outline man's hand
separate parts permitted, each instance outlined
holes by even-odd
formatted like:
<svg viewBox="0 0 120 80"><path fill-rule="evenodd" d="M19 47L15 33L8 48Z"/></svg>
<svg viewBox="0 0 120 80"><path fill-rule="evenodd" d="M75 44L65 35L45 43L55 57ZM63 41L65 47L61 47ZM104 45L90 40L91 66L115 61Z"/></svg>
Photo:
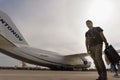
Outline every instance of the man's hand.
<svg viewBox="0 0 120 80"><path fill-rule="evenodd" d="M109 45L106 41L105 46L107 49L109 46Z"/></svg>

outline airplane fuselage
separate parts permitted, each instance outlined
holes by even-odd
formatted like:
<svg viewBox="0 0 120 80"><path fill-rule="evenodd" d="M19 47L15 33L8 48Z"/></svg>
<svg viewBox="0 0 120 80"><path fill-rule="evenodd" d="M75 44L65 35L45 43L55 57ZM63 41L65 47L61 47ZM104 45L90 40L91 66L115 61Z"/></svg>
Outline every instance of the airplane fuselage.
<svg viewBox="0 0 120 80"><path fill-rule="evenodd" d="M59 54L55 52L39 49L36 49L29 46L27 42L17 28L8 15L1 11L0 12L0 52L9 56L20 60L26 62L37 65L49 67L52 69L73 69L75 67L85 68L90 67L90 62L87 61L84 57L85 56L81 56L80 58L80 54L77 56L73 56L75 55L71 56L72 55L64 56Z"/></svg>

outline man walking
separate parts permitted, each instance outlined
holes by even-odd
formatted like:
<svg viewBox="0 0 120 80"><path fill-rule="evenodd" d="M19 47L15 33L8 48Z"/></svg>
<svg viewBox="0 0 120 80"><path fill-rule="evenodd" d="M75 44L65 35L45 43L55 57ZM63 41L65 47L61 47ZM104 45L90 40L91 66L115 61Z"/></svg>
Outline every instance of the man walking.
<svg viewBox="0 0 120 80"><path fill-rule="evenodd" d="M86 24L89 29L86 33L85 35L86 39L86 45L87 51L90 55L92 58L96 67L97 71L99 75L98 79L95 80L107 80L107 73L105 65L102 58L102 46L104 41L105 44L107 48L108 46L108 44L106 39L103 33L103 29L102 29L99 27L93 27L93 24L91 20L87 20L86 23Z"/></svg>

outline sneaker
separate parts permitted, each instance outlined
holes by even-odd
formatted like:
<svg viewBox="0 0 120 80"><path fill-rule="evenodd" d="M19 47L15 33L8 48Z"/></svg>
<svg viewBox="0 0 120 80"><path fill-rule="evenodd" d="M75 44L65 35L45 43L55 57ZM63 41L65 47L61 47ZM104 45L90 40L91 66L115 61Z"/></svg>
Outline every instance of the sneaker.
<svg viewBox="0 0 120 80"><path fill-rule="evenodd" d="M108 80L106 77L102 77L101 80Z"/></svg>
<svg viewBox="0 0 120 80"><path fill-rule="evenodd" d="M101 80L101 77L97 77L99 78L95 80Z"/></svg>
<svg viewBox="0 0 120 80"><path fill-rule="evenodd" d="M98 79L95 80L102 80L98 78Z"/></svg>

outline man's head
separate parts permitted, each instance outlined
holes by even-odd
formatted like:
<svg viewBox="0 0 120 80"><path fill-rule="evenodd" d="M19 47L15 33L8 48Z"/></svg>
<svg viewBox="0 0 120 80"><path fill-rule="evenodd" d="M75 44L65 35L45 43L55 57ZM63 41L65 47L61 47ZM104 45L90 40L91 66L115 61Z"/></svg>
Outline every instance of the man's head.
<svg viewBox="0 0 120 80"><path fill-rule="evenodd" d="M92 28L93 26L93 24L91 20L88 20L87 19L86 24L88 28Z"/></svg>

